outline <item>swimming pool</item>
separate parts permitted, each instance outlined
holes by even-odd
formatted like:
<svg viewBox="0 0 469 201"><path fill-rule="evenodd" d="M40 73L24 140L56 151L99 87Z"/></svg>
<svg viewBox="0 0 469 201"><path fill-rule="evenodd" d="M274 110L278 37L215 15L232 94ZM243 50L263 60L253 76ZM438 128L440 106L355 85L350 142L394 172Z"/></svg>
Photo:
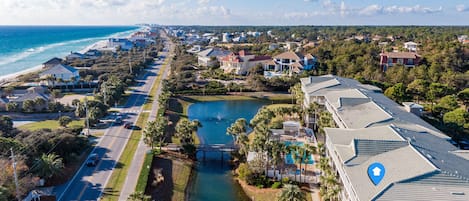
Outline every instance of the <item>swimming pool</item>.
<svg viewBox="0 0 469 201"><path fill-rule="evenodd" d="M291 165L291 164L295 164L295 160L294 160L292 155L290 153L286 155L285 159L285 163ZM293 144L294 145L302 147L304 146L304 142L299 142L285 141L284 143L288 148L288 146ZM301 164L314 164L313 154L312 156L312 154L308 156L306 161L305 161Z"/></svg>

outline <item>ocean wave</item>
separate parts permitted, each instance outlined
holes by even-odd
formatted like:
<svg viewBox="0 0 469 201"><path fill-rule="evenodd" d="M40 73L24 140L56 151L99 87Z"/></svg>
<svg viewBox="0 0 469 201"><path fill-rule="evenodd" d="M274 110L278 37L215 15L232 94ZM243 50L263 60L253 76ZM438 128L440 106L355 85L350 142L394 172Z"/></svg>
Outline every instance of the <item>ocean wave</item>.
<svg viewBox="0 0 469 201"><path fill-rule="evenodd" d="M108 38L117 37L121 37L124 35L129 35L139 29L134 29L132 30L114 33L103 37L94 37L75 40L67 41L56 43L51 44L43 46L33 47L27 49L19 53L18 53L11 55L0 57L0 66L3 66L11 64L27 58L28 57L41 53L45 51L56 47L74 44L79 43L96 40L103 40ZM93 45L92 43L91 46Z"/></svg>
<svg viewBox="0 0 469 201"><path fill-rule="evenodd" d="M41 53L52 48L73 44L100 39L106 37L95 37L91 38L88 38L63 42L55 43L44 46L30 48L20 53L15 54L10 56L5 56L4 58L0 58L0 66L5 65L11 64L26 58L33 55Z"/></svg>

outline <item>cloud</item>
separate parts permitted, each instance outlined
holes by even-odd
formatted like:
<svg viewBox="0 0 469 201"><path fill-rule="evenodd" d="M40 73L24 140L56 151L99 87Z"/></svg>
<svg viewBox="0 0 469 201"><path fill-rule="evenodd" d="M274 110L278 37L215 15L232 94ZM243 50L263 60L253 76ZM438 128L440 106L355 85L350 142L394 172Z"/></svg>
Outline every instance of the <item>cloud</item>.
<svg viewBox="0 0 469 201"><path fill-rule="evenodd" d="M420 5L410 6L399 6L395 5L386 7L375 4L374 4L363 8L358 11L358 14L368 16L382 14L402 14L406 13L425 14L429 14L441 12L444 10L441 6L437 9L426 7Z"/></svg>
<svg viewBox="0 0 469 201"><path fill-rule="evenodd" d="M469 7L464 7L466 6L461 4L456 6L456 11L461 12L468 12L469 11Z"/></svg>
<svg viewBox="0 0 469 201"><path fill-rule="evenodd" d="M383 12L383 7L375 4L371 5L370 5L362 9L357 13L360 15L365 15L369 16L379 14Z"/></svg>
<svg viewBox="0 0 469 201"><path fill-rule="evenodd" d="M197 8L196 13L199 16L205 15L216 16L230 16L231 14L231 10L226 8L223 6L203 6L205 7L201 7Z"/></svg>
<svg viewBox="0 0 469 201"><path fill-rule="evenodd" d="M439 8L435 9L427 7L424 7L420 5L416 5L411 7L407 6L399 6L393 5L395 6L390 6L383 9L384 13L396 14L397 13L415 13L428 14L442 12L443 10L444 9L440 6Z"/></svg>
<svg viewBox="0 0 469 201"><path fill-rule="evenodd" d="M206 4L210 3L211 0L198 0L198 4Z"/></svg>

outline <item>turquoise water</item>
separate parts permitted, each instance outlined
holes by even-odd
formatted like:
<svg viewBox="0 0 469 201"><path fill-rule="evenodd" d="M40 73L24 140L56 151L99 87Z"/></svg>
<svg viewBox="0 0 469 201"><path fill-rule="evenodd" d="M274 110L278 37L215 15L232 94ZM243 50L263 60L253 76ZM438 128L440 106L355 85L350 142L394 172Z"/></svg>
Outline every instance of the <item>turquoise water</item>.
<svg viewBox="0 0 469 201"><path fill-rule="evenodd" d="M285 158L285 163L288 164L295 164L295 160L294 160L292 155L291 154L287 154ZM285 141L284 143L288 148L288 146L294 144L292 145L302 146L300 147L304 146L304 142L297 142ZM309 159L302 164L314 164L314 160L312 155L309 155L307 158Z"/></svg>
<svg viewBox="0 0 469 201"><path fill-rule="evenodd" d="M203 127L198 129L198 135L201 139L201 142L209 144L232 143L233 140L231 136L226 135L226 128L230 126L237 118L245 118L248 122L266 102L249 100L251 101L225 101L203 102L192 104L188 109L188 115L190 120L197 119L201 122ZM190 200L199 201L217 201L221 200L226 201L250 200L244 193L238 184L232 179L231 168L228 162L229 154L222 155L224 160L221 160L221 153L207 153L204 161L201 153L199 153L196 168L196 173L192 184L193 188L190 194Z"/></svg>
<svg viewBox="0 0 469 201"><path fill-rule="evenodd" d="M39 65L53 57L64 57L71 51L78 51L82 50L98 41L111 37L122 37L128 35L140 27L133 26L0 26L0 76L22 71Z"/></svg>

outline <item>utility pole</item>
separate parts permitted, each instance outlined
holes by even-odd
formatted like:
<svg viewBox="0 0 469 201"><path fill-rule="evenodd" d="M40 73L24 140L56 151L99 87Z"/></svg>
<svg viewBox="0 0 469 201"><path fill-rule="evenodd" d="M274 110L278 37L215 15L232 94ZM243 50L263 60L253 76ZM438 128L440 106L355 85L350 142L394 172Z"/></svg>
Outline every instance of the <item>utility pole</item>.
<svg viewBox="0 0 469 201"><path fill-rule="evenodd" d="M107 88L105 82L102 84L103 92L104 103L106 106L107 98L107 89L106 91Z"/></svg>
<svg viewBox="0 0 469 201"><path fill-rule="evenodd" d="M17 165L15 156L13 150L13 148L10 148L11 152L11 156L13 169L14 173L14 178L16 189L16 196L18 200L19 201L21 201L19 190L19 185L16 169L16 165Z"/></svg>
<svg viewBox="0 0 469 201"><path fill-rule="evenodd" d="M85 109L86 123L87 130L86 132L88 133L86 133L88 137L90 135L89 126L89 117L87 104L87 100L85 97Z"/></svg>
<svg viewBox="0 0 469 201"><path fill-rule="evenodd" d="M130 52L129 53L129 64L130 74L132 74L132 67L131 63Z"/></svg>

